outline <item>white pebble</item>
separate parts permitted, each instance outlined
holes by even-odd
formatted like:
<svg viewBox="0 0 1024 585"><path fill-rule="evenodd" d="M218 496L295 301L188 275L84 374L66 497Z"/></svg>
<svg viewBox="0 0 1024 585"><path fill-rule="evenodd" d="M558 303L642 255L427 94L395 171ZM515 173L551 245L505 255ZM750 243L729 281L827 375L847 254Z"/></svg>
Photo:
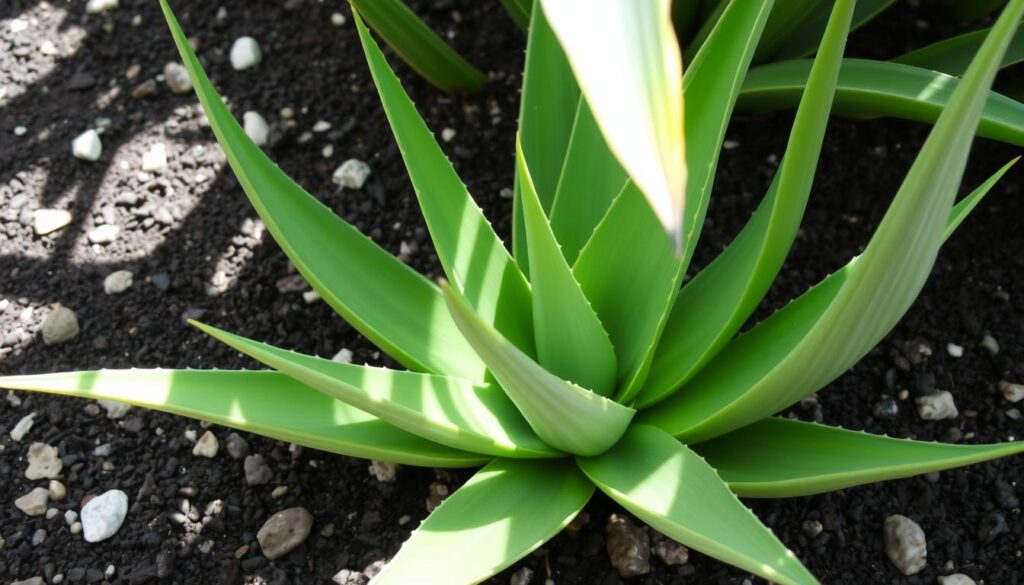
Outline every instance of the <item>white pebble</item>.
<svg viewBox="0 0 1024 585"><path fill-rule="evenodd" d="M176 62L169 62L164 66L163 73L165 83L172 92L176 94L184 94L189 92L194 88L190 77L188 71L183 64Z"/></svg>
<svg viewBox="0 0 1024 585"><path fill-rule="evenodd" d="M157 172L165 170L168 164L167 153L166 146L162 143L155 143L142 155L142 170L148 172Z"/></svg>
<svg viewBox="0 0 1024 585"><path fill-rule="evenodd" d="M193 455L212 459L216 456L219 450L219 442L215 435L210 431L206 431L196 443L193 449Z"/></svg>
<svg viewBox="0 0 1024 585"><path fill-rule="evenodd" d="M233 68L240 71L254 67L260 63L262 58L262 53L259 45L256 40L251 37L244 36L237 39L233 44L230 50L230 60Z"/></svg>
<svg viewBox="0 0 1024 585"><path fill-rule="evenodd" d="M98 133L94 130L90 129L76 137L72 142L72 153L75 158L91 162L99 159L102 153L102 144Z"/></svg>
<svg viewBox="0 0 1024 585"><path fill-rule="evenodd" d="M90 14L97 14L105 11L114 10L119 7L119 0L89 0L86 6L86 12Z"/></svg>
<svg viewBox="0 0 1024 585"><path fill-rule="evenodd" d="M973 579L966 575L959 573L946 576L938 576L937 581L938 585L977 585Z"/></svg>
<svg viewBox="0 0 1024 585"><path fill-rule="evenodd" d="M27 133L27 128L23 126L16 126L13 130L13 134L18 137L23 136Z"/></svg>
<svg viewBox="0 0 1024 585"><path fill-rule="evenodd" d="M905 575L912 575L924 568L927 562L927 551L925 534L918 524L909 518L901 515L893 515L886 518L884 525L884 536L886 553L893 565Z"/></svg>
<svg viewBox="0 0 1024 585"><path fill-rule="evenodd" d="M115 295L123 293L130 289L133 283L133 272L126 270L119 270L110 274L104 279L103 286L105 294L110 295Z"/></svg>
<svg viewBox="0 0 1024 585"><path fill-rule="evenodd" d="M331 15L331 23L335 26L342 26L346 24L347 20L344 14L336 12Z"/></svg>
<svg viewBox="0 0 1024 585"><path fill-rule="evenodd" d="M1000 352L1000 347L996 339L990 335L986 334L979 343L979 346L986 350L990 355L996 355Z"/></svg>
<svg viewBox="0 0 1024 585"><path fill-rule="evenodd" d="M369 467L370 474L379 481L385 483L394 482L396 478L399 467L397 463L375 460L371 460Z"/></svg>
<svg viewBox="0 0 1024 585"><path fill-rule="evenodd" d="M243 123L244 131L256 145L261 147L267 145L269 138L269 126L267 122L258 112L252 111L248 111L243 114Z"/></svg>
<svg viewBox="0 0 1024 585"><path fill-rule="evenodd" d="M80 516L85 540L91 543L99 542L108 539L118 531L123 523L128 511L128 496L121 490L111 490L93 498L82 508Z"/></svg>
<svg viewBox="0 0 1024 585"><path fill-rule="evenodd" d="M48 209L40 209L33 212L33 227L36 234L41 236L58 230L66 226L72 222L72 214L66 210Z"/></svg>
<svg viewBox="0 0 1024 585"><path fill-rule="evenodd" d="M447 127L442 130L441 135L442 140L447 143L452 141L456 135L456 130Z"/></svg>
<svg viewBox="0 0 1024 585"><path fill-rule="evenodd" d="M959 413L954 401L952 394L947 391L939 390L929 395L916 398L917 409L920 417L925 420L940 420L949 419L957 417Z"/></svg>
<svg viewBox="0 0 1024 585"><path fill-rule="evenodd" d="M73 510L67 510L64 515L65 522L70 526L77 522L79 516L77 512Z"/></svg>
<svg viewBox="0 0 1024 585"><path fill-rule="evenodd" d="M306 291L302 294L304 301L308 304L312 304L321 300L321 296L318 292L314 290Z"/></svg>
<svg viewBox="0 0 1024 585"><path fill-rule="evenodd" d="M946 347L948 355L955 358L959 358L963 356L964 352L964 348L958 344L948 343Z"/></svg>
<svg viewBox="0 0 1024 585"><path fill-rule="evenodd" d="M342 348L331 358L333 362L344 363L351 363L353 359L353 352L346 348Z"/></svg>
<svg viewBox="0 0 1024 585"><path fill-rule="evenodd" d="M334 151L334 146L330 144L326 144L322 149L322 154L323 158L328 159L333 157Z"/></svg>
<svg viewBox="0 0 1024 585"><path fill-rule="evenodd" d="M96 402L107 411L107 418L116 420L123 418L132 407L130 404L112 400L100 399Z"/></svg>
<svg viewBox="0 0 1024 585"><path fill-rule="evenodd" d="M318 133L322 133L326 132L331 129L332 126L331 123L324 120L319 120L314 124L313 128L313 132Z"/></svg>
<svg viewBox="0 0 1024 585"><path fill-rule="evenodd" d="M88 233L87 237L90 242L94 244L108 244L118 239L120 235L121 230L119 226L111 224L104 224L93 229Z"/></svg>
<svg viewBox="0 0 1024 585"><path fill-rule="evenodd" d="M1005 400L1014 403L1024 400L1024 385L1021 384L1011 383L1007 381L1000 381L998 386L1000 391L1003 395Z"/></svg>
<svg viewBox="0 0 1024 585"><path fill-rule="evenodd" d="M29 27L29 23L25 20L20 18L16 18L10 22L9 28L10 32L16 34L25 31Z"/></svg>
<svg viewBox="0 0 1024 585"><path fill-rule="evenodd" d="M333 174L332 181L344 188L355 189L357 190L362 188L371 173L370 167L364 162L357 159L348 159L339 166Z"/></svg>
<svg viewBox="0 0 1024 585"><path fill-rule="evenodd" d="M33 426L35 418L37 414L34 412L25 416L19 420L9 433L12 440L20 442Z"/></svg>

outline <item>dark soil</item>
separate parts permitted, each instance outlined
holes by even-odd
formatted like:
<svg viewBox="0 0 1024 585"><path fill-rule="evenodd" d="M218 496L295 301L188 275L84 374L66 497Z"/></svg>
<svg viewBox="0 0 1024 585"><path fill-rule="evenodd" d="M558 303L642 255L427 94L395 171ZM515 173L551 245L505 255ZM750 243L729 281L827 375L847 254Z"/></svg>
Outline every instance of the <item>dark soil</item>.
<svg viewBox="0 0 1024 585"><path fill-rule="evenodd" d="M256 339L326 357L348 347L358 362L389 363L323 303L306 304L299 292L279 293L277 281L294 273L284 256L261 228L203 121L194 96L173 96L161 82L151 98L134 99L131 90L177 57L155 1L123 0L121 9L99 16L84 15L84 4L5 0L0 9L0 144L0 336L0 373L29 373L98 368L149 367L235 368L257 366L182 323L186 314ZM403 467L395 484L381 484L368 475L367 462L243 435L275 467L274 483L246 488L242 465L222 452L214 461L194 457L185 430L201 430L199 422L135 408L122 422L87 413L84 401L20 393L21 406L0 400L0 537L0 580L63 576L71 582L100 582L108 565L116 567L110 583L325 583L340 569L362 570L375 561L389 558L424 516L429 484L438 481L455 488L469 473ZM281 128L280 108L294 108L298 126L269 149L275 160L311 192L397 255L405 241L414 267L434 277L440 270L350 23L334 28L329 14L348 9L339 2L178 1L174 3L218 87L236 111L256 110ZM902 437L969 442L1007 441L1024 433L1024 421L995 388L999 380L1024 381L1024 266L1019 169L1011 172L944 248L922 297L897 328L855 368L792 412L801 418ZM811 497L749 503L825 584L931 584L942 574L960 571L988 584L1024 584L1024 523L1017 498L1024 468L1018 459ZM508 235L510 201L499 194L511 184L513 142L524 40L492 3L438 0L414 6L493 78L483 95L445 98L399 65L400 74L436 133L448 126L458 132L447 148L464 179L502 235ZM862 249L926 135L923 125L885 120L831 123L804 229L760 316L776 309ZM790 114L740 118L728 134L739 145L725 153L696 267L706 264L740 227L763 192L786 143ZM586 509L592 521L576 536L562 534L492 582L506 583L524 565L560 584L619 583L605 553L604 523L618 507L599 494ZM943 10L915 9L901 3L889 18L855 34L849 54L887 57L951 31ZM23 478L25 451L32 440L60 447L69 494L55 519L26 518L12 500L36 486ZM121 488L132 501L127 521L115 537L94 545L71 533L62 516L86 495ZM919 521L928 537L929 566L913 578L900 575L883 554L882 522L893 513ZM313 533L303 546L283 559L268 561L260 553L254 535L270 513L302 505L316 518ZM655 558L651 574L630 583L744 583L743 573L694 552L688 565L667 567ZM69 343L45 347L37 331L47 311L58 304L76 311L83 331ZM953 392L962 416L936 424L918 419L911 397L936 387ZM1018 153L1014 148L979 140L965 180L965 192ZM86 164L70 157L69 141L100 117L109 118L101 161ZM226 60L231 41L241 35L255 36L264 48L264 62L256 71L234 72ZM172 521L184 501L200 511L217 498L227 504L223 520L197 534ZM333 169L352 156L369 162L374 174L362 191L338 192L330 180ZM33 234L27 211L48 207L73 211L73 224L41 239ZM148 177L139 177L141 153L158 140L170 149L170 168ZM120 240L94 249L84 237L105 215L124 229ZM121 268L134 271L136 284L123 296L104 295L103 276ZM874 404L909 389L894 418L876 418ZM31 411L39 413L35 426L20 444L6 432ZM332 122L332 130L303 145L296 139L319 119ZM997 339L1002 351L993 356L977 346L985 333ZM37 49L43 40L54 41L64 56L48 58ZM825 530L811 541L801 526L818 519ZM964 346L964 357L954 360L944 349L948 342ZM15 35L8 24L20 15L31 27ZM932 356L917 363L913 346L930 345ZM159 206L172 212L169 226L153 219ZM126 190L140 196L132 206L116 203ZM93 456L95 446L110 443L110 456ZM275 486L289 487L283 498L271 498ZM40 545L30 543L38 529L47 531ZM222 443L231 430L213 426ZM133 64L141 67L138 77L125 79ZM329 160L320 153L330 143L335 151Z"/></svg>

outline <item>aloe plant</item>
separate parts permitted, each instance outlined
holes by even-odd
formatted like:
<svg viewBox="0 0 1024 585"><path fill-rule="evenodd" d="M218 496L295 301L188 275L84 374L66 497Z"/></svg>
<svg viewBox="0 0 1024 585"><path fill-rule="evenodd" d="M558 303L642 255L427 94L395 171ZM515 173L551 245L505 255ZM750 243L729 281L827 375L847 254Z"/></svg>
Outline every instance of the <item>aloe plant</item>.
<svg viewBox="0 0 1024 585"><path fill-rule="evenodd" d="M690 547L779 584L805 585L819 582L736 497L782 497L811 494L979 462L1024 451L1024 444L946 445L877 436L772 416L831 382L873 347L895 325L922 288L941 244L1011 165L1006 165L959 203L954 202L987 91L1024 9L1024 0L1012 0L952 94L865 252L772 316L737 336L780 270L802 218L840 73L844 44L854 13L854 0L837 0L807 79L781 166L753 218L717 259L683 284L703 222L724 133L772 6L771 0L729 3L678 82L668 0L659 0L622 18L573 19L560 0L543 0L532 11L517 157L517 227L510 253L472 199L356 12L355 25L447 279L435 285L384 251L287 177L245 134L209 81L171 10L161 2L173 35L211 126L245 192L292 263L335 311L407 369L397 370L333 362L287 351L196 322L197 328L273 369L269 371L97 371L2 377L0 387L116 400L200 418L337 453L414 465L482 468L427 518L373 583L479 583L526 555L569 524L598 488L652 527ZM622 15L632 0L599 0L596 12ZM606 75L632 85L610 101ZM661 128L650 121L680 113L682 128ZM461 552L458 562L434 562L453 548ZM590 34L609 42L598 48Z"/></svg>

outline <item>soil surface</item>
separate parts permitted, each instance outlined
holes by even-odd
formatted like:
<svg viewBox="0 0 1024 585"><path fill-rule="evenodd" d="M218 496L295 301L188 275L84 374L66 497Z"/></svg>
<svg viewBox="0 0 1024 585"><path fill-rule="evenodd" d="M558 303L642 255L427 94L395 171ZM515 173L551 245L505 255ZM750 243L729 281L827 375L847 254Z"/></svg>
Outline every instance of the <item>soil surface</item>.
<svg viewBox="0 0 1024 585"><path fill-rule="evenodd" d="M272 344L326 357L348 348L357 363L390 364L374 347L320 302L305 303L302 288L279 288L294 271L260 224L217 147L193 95L174 95L160 79L153 94L139 100L132 92L177 58L157 5L149 0L122 0L119 10L87 16L83 2L3 1L0 5L0 282L0 373L37 373L77 369L147 367L233 368L258 366L184 324L187 316ZM455 489L470 473L402 467L394 484L371 477L366 461L305 449L243 433L253 453L263 454L275 474L270 484L247 488L242 463L224 453L229 428L210 427L223 446L215 460L196 457L186 431L203 432L201 422L136 408L116 421L86 401L21 393L0 402L0 583L42 575L48 583L328 583L340 569L359 571L390 557L427 513L425 504L432 482ZM268 2L178 0L173 4L215 82L235 112L260 111L276 130L269 153L293 178L381 244L430 277L441 273L351 24L332 25L331 13L350 14L342 2L303 0ZM1006 441L1024 434L1020 411L997 391L998 381L1024 382L1024 271L1020 170L1013 170L946 245L919 300L895 330L851 371L789 413L800 418L895 436L968 443ZM988 584L1024 584L1024 526L1019 503L1024 467L1020 458L813 497L748 502L822 581L831 584L932 584L938 576L960 571ZM482 95L444 97L399 64L395 66L435 132L456 131L445 149L503 238L509 233L514 133L524 40L493 2L439 0L411 4L492 78ZM863 249L928 131L924 125L888 120L831 122L806 220L788 262L757 316L767 315ZM763 193L785 147L791 114L738 117L730 131L695 268L705 265L739 229ZM621 509L600 494L586 507L590 520L576 535L562 534L490 582L505 583L524 567L559 584L621 583L606 554L605 522ZM953 32L944 9L924 10L899 3L887 18L853 35L848 54L885 58ZM68 494L54 519L26 517L13 501L41 483L24 479L27 446L37 440L59 447ZM128 493L131 508L121 530L107 541L89 545L64 522L64 510L78 510L83 497L116 488ZM885 557L881 524L891 514L909 515L928 535L928 566L914 577L903 577ZM313 533L298 550L272 562L262 555L254 535L271 513L301 505L314 515ZM653 558L651 573L629 583L742 584L757 580L695 552L687 564L670 567ZM1017 154L1014 148L979 139L964 182L965 193ZM43 344L41 321L57 305L71 308L81 320L81 334L60 346ZM961 416L937 423L919 419L912 397L937 388L952 391ZM348 157L366 161L374 172L362 190L342 192L330 181L333 170ZM226 58L234 38L253 35L264 49L262 65L236 73ZM30 212L46 207L71 211L72 224L44 237L34 235ZM71 138L101 126L104 154L93 164L71 158ZM141 155L158 141L168 146L168 169L141 173ZM123 268L134 272L134 285L122 295L105 295L103 277ZM179 519L218 500L225 511L201 530ZM121 226L121 236L110 244L91 244L86 235L102 222ZM7 434L21 418L35 411L35 425L19 443ZM876 403L894 397L899 413L877 417ZM986 334L999 342L996 355L978 346ZM296 127L287 128L280 110L292 108ZM303 138L322 119L332 129ZM822 533L809 537L806 522L820 521ZM949 342L963 347L962 358L949 355ZM455 549L440 562L460 562Z"/></svg>

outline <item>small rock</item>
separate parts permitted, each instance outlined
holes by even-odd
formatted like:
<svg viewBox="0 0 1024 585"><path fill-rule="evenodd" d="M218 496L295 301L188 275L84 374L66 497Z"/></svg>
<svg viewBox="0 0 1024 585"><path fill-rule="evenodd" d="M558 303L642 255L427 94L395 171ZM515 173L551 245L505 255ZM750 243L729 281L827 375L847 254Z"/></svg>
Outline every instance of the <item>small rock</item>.
<svg viewBox="0 0 1024 585"><path fill-rule="evenodd" d="M82 532L83 526L81 522L75 522L68 528L72 534L78 534Z"/></svg>
<svg viewBox="0 0 1024 585"><path fill-rule="evenodd" d="M30 480L49 479L54 479L58 476L62 469L63 465L56 448L47 444L36 442L30 446L26 456L28 467L25 472L25 477Z"/></svg>
<svg viewBox="0 0 1024 585"><path fill-rule="evenodd" d="M123 293L130 289L133 283L133 272L126 270L119 270L110 274L104 279L103 286L105 294L110 295L115 295Z"/></svg>
<svg viewBox="0 0 1024 585"><path fill-rule="evenodd" d="M607 550L612 565L623 578L644 575L650 572L650 545L647 533L624 516L612 514L606 526Z"/></svg>
<svg viewBox="0 0 1024 585"><path fill-rule="evenodd" d="M1000 352L1000 347L997 341L990 334L986 334L979 343L979 346L985 350L991 355L996 355Z"/></svg>
<svg viewBox="0 0 1024 585"><path fill-rule="evenodd" d="M912 575L920 571L926 564L927 550L925 534L918 524L909 518L901 515L893 515L886 518L884 526L884 534L886 553L893 565L905 575Z"/></svg>
<svg viewBox="0 0 1024 585"><path fill-rule="evenodd" d="M164 143L155 143L142 155L142 170L146 172L159 172L164 170L168 167L167 150Z"/></svg>
<svg viewBox="0 0 1024 585"><path fill-rule="evenodd" d="M121 490L111 490L89 500L82 508L80 516L85 540L91 543L99 542L108 539L118 531L123 523L128 511L128 496Z"/></svg>
<svg viewBox="0 0 1024 585"><path fill-rule="evenodd" d="M332 125L330 122L323 120L318 120L314 125L312 129L314 133L322 133L326 132L331 129Z"/></svg>
<svg viewBox="0 0 1024 585"><path fill-rule="evenodd" d="M20 442L33 426L35 417L38 415L34 412L21 418L12 429L9 434L13 441Z"/></svg>
<svg viewBox="0 0 1024 585"><path fill-rule="evenodd" d="M340 27L346 24L347 20L344 14L337 12L331 14L331 21L332 25Z"/></svg>
<svg viewBox="0 0 1024 585"><path fill-rule="evenodd" d="M685 546L657 531L653 531L651 535L651 548L655 555L661 559L667 566L679 566L684 565L688 562L689 554L689 549Z"/></svg>
<svg viewBox="0 0 1024 585"><path fill-rule="evenodd" d="M432 512L437 509L450 494L449 488L445 484L438 482L432 482L428 488L428 497L426 501L426 509L428 512Z"/></svg>
<svg viewBox="0 0 1024 585"><path fill-rule="evenodd" d="M954 358L959 358L963 356L964 352L964 348L958 344L948 343L946 347L948 355Z"/></svg>
<svg viewBox="0 0 1024 585"><path fill-rule="evenodd" d="M510 581L510 585L528 585L532 582L534 571L527 567L523 567L512 575Z"/></svg>
<svg viewBox="0 0 1024 585"><path fill-rule="evenodd" d="M176 94L184 94L192 91L193 85L188 72L185 66L178 62L169 62L163 67L163 72L166 84L171 91Z"/></svg>
<svg viewBox="0 0 1024 585"><path fill-rule="evenodd" d="M266 145L269 140L270 129L267 122L258 112L252 111L248 111L243 114L243 124L244 130L247 135L256 145L261 147Z"/></svg>
<svg viewBox="0 0 1024 585"><path fill-rule="evenodd" d="M33 517L41 516L46 513L49 498L47 490L41 487L36 487L26 494L16 499L14 503L17 508L27 515Z"/></svg>
<svg viewBox="0 0 1024 585"><path fill-rule="evenodd" d="M873 410L873 414L876 418L887 419L895 418L899 412L899 407L897 402L891 398L885 398L875 403Z"/></svg>
<svg viewBox="0 0 1024 585"><path fill-rule="evenodd" d="M298 506L280 511L269 518L258 531L257 539L266 558L272 560L283 557L303 543L310 533L314 517L304 508Z"/></svg>
<svg viewBox="0 0 1024 585"><path fill-rule="evenodd" d="M1024 384L1011 383L1007 381L1000 381L998 387L1006 400L1013 403L1017 403L1024 399Z"/></svg>
<svg viewBox="0 0 1024 585"><path fill-rule="evenodd" d="M77 522L79 517L77 512L73 510L67 510L64 515L65 522L70 526Z"/></svg>
<svg viewBox="0 0 1024 585"><path fill-rule="evenodd" d="M27 579L12 582L10 585L46 585L43 577L38 576ZM53 583L57 583L56 579L54 579Z"/></svg>
<svg viewBox="0 0 1024 585"><path fill-rule="evenodd" d="M817 537L824 529L822 522L815 520L807 520L802 523L802 527L805 534L808 538L813 539Z"/></svg>
<svg viewBox="0 0 1024 585"><path fill-rule="evenodd" d="M141 100L149 97L155 94L157 90L157 85L155 81L150 79L140 83L132 89L132 94L133 98Z"/></svg>
<svg viewBox="0 0 1024 585"><path fill-rule="evenodd" d="M119 0L89 0L86 5L86 12L90 14L96 14L117 9L119 6Z"/></svg>
<svg viewBox="0 0 1024 585"><path fill-rule="evenodd" d="M100 399L96 401L107 413L107 418L116 420L124 418L131 409L133 407L129 404L112 400Z"/></svg>
<svg viewBox="0 0 1024 585"><path fill-rule="evenodd" d="M376 478L378 482L387 483L394 482L399 468L398 464L390 462L372 460L369 466L369 471L372 476Z"/></svg>
<svg viewBox="0 0 1024 585"><path fill-rule="evenodd" d="M441 135L442 140L447 143L452 141L456 135L456 131L451 128L447 127L442 130Z"/></svg>
<svg viewBox="0 0 1024 585"><path fill-rule="evenodd" d="M28 131L28 129L24 126L16 126L13 130L13 134L16 136L20 137L25 135Z"/></svg>
<svg viewBox="0 0 1024 585"><path fill-rule="evenodd" d="M273 480L273 472L262 456L257 454L246 457L244 463L244 468L247 485L252 486L267 484Z"/></svg>
<svg viewBox="0 0 1024 585"><path fill-rule="evenodd" d="M87 236L89 241L94 244L108 244L114 242L120 236L121 230L119 226L111 224L103 224L89 231Z"/></svg>
<svg viewBox="0 0 1024 585"><path fill-rule="evenodd" d="M260 47L256 40L251 37L244 36L235 40L230 50L229 58L233 68L240 71L254 67L260 63L262 59L262 52Z"/></svg>
<svg viewBox="0 0 1024 585"><path fill-rule="evenodd" d="M80 331L80 327L78 319L75 313L69 309L64 307L58 307L52 311L45 317L41 328L43 340L45 345L53 345L63 343L76 337Z"/></svg>
<svg viewBox="0 0 1024 585"><path fill-rule="evenodd" d="M966 575L959 573L946 576L938 576L937 581L938 585L977 585L973 579Z"/></svg>
<svg viewBox="0 0 1024 585"><path fill-rule="evenodd" d="M94 130L90 129L76 137L72 142L72 153L75 158L86 161L92 162L98 160L102 153L102 144L98 133Z"/></svg>
<svg viewBox="0 0 1024 585"><path fill-rule="evenodd" d="M228 454L232 459L237 460L244 459L249 455L250 451L248 443L240 436L235 432L229 434L225 442L225 447Z"/></svg>
<svg viewBox="0 0 1024 585"><path fill-rule="evenodd" d="M271 498L276 500L281 498L288 493L289 489L287 485L280 485L275 487L271 493Z"/></svg>
<svg viewBox="0 0 1024 585"><path fill-rule="evenodd" d="M352 351L346 348L342 348L330 359L334 362L341 363L351 363L354 356Z"/></svg>
<svg viewBox="0 0 1024 585"><path fill-rule="evenodd" d="M219 450L219 441L211 431L207 430L199 439L196 443L193 449L193 455L212 459L216 456Z"/></svg>
<svg viewBox="0 0 1024 585"><path fill-rule="evenodd" d="M364 162L357 159L349 159L342 163L335 171L332 176L332 181L336 184L344 188L357 190L362 188L371 173L370 167Z"/></svg>
<svg viewBox="0 0 1024 585"><path fill-rule="evenodd" d="M73 218L71 213L65 210L49 209L40 209L33 212L32 219L34 232L39 236L45 235L60 229L66 226L72 222Z"/></svg>
<svg viewBox="0 0 1024 585"><path fill-rule="evenodd" d="M368 578L363 573L347 569L343 569L332 577L332 582L338 585L366 585Z"/></svg>
<svg viewBox="0 0 1024 585"><path fill-rule="evenodd" d="M55 479L51 479L48 486L48 495L51 501L63 501L67 494L65 485L60 481Z"/></svg>
<svg viewBox="0 0 1024 585"><path fill-rule="evenodd" d="M926 396L919 397L915 399L917 406L919 416L925 420L940 420L956 418L959 414L952 395L947 391L940 390Z"/></svg>

